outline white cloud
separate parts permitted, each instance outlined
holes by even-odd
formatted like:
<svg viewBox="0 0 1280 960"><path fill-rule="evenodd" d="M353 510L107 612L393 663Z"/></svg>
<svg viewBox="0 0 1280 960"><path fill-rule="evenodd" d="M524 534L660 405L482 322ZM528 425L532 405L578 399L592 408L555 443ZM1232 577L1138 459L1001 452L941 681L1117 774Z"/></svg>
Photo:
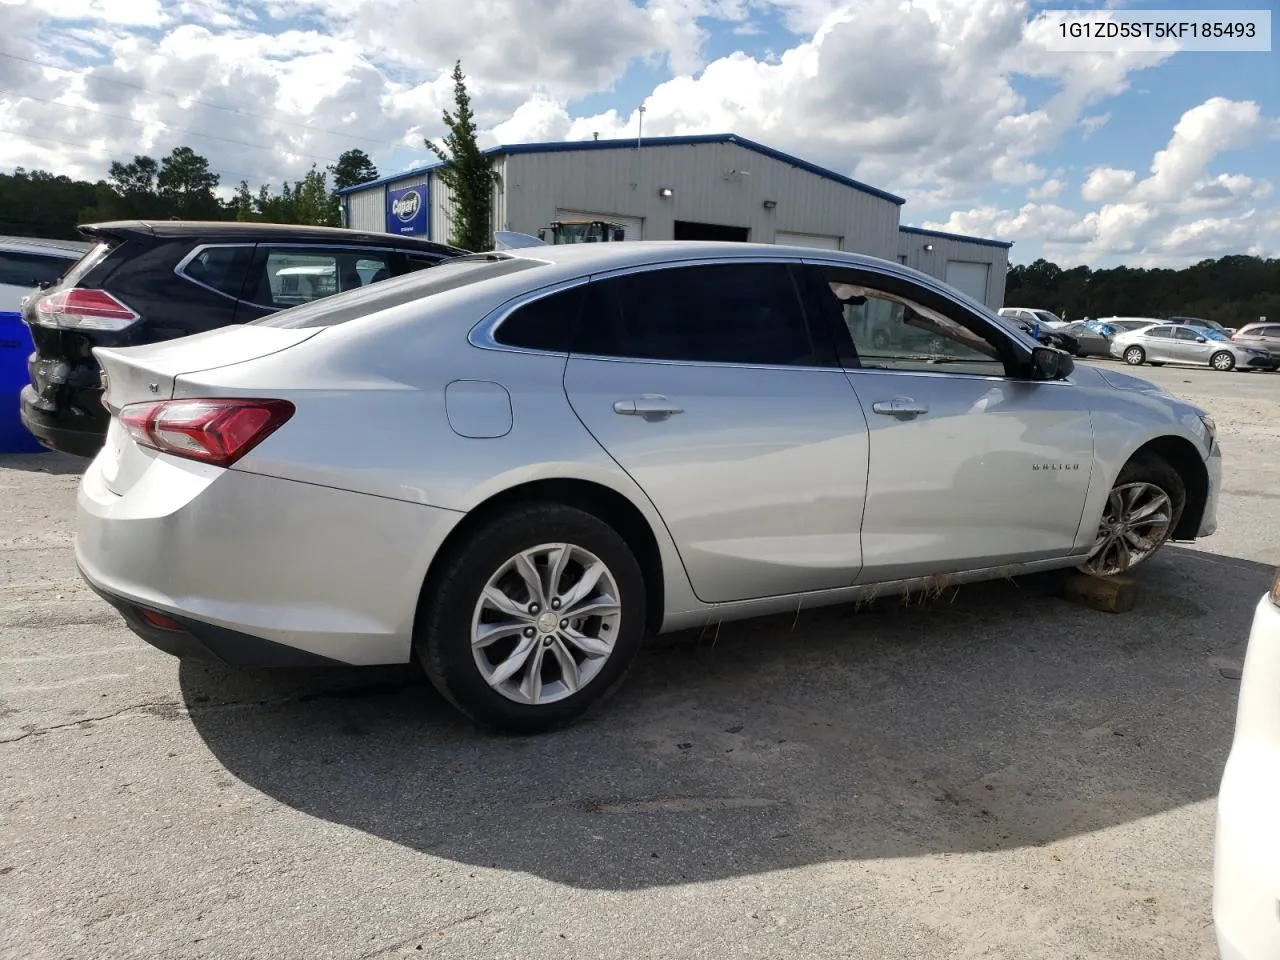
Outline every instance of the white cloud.
<svg viewBox="0 0 1280 960"><path fill-rule="evenodd" d="M1272 183L1241 174L1211 173L1208 168L1220 153L1246 146L1266 134L1269 126L1256 103L1213 98L1183 113L1166 147L1154 155L1150 176L1139 181L1134 171L1103 167L1092 169L1081 191L1082 198L1099 206L1082 214L1057 205L1030 202L1015 212L988 205L954 213L945 221L926 225L940 229L1043 242L1045 255L1061 263L1175 265L1240 252L1263 256L1280 256L1280 208L1263 206L1272 193Z"/></svg>
<svg viewBox="0 0 1280 960"><path fill-rule="evenodd" d="M1081 189L1081 198L1091 202L1103 201L1123 196L1132 186L1136 178L1135 171L1104 167L1092 169Z"/></svg>
<svg viewBox="0 0 1280 960"><path fill-rule="evenodd" d="M1081 128L1083 138L1087 140L1095 133L1111 121L1111 112L1101 114L1082 117L1079 124Z"/></svg>
<svg viewBox="0 0 1280 960"><path fill-rule="evenodd" d="M1065 184L1063 180L1055 177L1046 180L1038 186L1030 188L1027 192L1027 199L1034 201L1038 201L1057 198L1063 191Z"/></svg>

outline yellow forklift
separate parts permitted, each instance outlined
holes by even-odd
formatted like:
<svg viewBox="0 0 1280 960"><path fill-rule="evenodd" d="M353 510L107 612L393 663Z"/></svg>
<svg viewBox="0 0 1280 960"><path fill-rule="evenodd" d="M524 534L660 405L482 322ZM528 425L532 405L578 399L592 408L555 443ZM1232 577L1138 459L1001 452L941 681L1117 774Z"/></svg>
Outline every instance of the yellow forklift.
<svg viewBox="0 0 1280 960"><path fill-rule="evenodd" d="M558 220L551 222L548 227L539 229L538 238L544 242L554 245L565 244L607 242L616 242L625 240L625 228L621 225L601 220L562 221Z"/></svg>

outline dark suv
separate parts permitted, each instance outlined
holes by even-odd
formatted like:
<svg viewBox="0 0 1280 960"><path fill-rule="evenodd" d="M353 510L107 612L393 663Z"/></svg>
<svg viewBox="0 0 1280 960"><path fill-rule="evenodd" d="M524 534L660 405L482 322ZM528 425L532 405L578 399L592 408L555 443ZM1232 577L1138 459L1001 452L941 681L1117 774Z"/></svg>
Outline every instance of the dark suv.
<svg viewBox="0 0 1280 960"><path fill-rule="evenodd" d="M21 422L46 447L91 458L101 448L109 417L101 402L100 371L91 351L96 346L119 347L159 342L233 324L245 323L286 308L427 267L465 251L415 238L331 228L252 223L171 221L158 222L126 221L82 226L79 230L97 244L57 282L27 299L22 310L36 348L27 361L31 384L21 390Z"/></svg>

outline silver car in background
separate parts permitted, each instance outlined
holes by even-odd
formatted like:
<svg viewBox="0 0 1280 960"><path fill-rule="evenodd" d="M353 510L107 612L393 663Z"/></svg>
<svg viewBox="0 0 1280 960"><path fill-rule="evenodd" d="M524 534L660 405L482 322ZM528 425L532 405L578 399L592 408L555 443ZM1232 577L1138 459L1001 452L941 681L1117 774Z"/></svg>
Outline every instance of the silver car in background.
<svg viewBox="0 0 1280 960"><path fill-rule="evenodd" d="M1233 341L1218 330L1181 324L1157 324L1137 330L1119 333L1111 341L1111 354L1134 366L1148 363L1158 366L1168 363L1207 366L1222 372L1234 370L1269 370L1275 366L1269 351Z"/></svg>
<svg viewBox="0 0 1280 960"><path fill-rule="evenodd" d="M109 438L80 483L76 555L83 575L143 637L164 650L249 664L420 662L438 690L477 722L531 732L571 721L618 682L646 634L1034 571L1078 567L1106 576L1134 569L1168 541L1213 533L1221 463L1212 421L1199 409L1122 372L1074 366L1064 353L1039 345L954 288L895 263L838 252L748 244L620 242L531 248L467 257L238 326L155 345L94 351L106 372Z"/></svg>

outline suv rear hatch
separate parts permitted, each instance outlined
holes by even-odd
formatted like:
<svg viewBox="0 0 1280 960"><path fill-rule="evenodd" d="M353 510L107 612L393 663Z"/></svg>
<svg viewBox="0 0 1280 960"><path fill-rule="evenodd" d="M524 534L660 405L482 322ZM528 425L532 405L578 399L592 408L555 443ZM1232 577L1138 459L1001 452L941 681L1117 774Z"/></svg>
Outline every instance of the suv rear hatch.
<svg viewBox="0 0 1280 960"><path fill-rule="evenodd" d="M127 492L159 454L134 442L121 422L120 413L125 407L174 399L175 381L180 377L254 360L285 350L321 333L324 327L288 328L247 325L223 327L177 340L142 346L119 348L97 348L93 351L101 367L105 390L102 401L111 414L106 441L98 459L104 481L111 492L121 495Z"/></svg>
<svg viewBox="0 0 1280 960"><path fill-rule="evenodd" d="M124 249L130 241L125 237L89 229L84 232L98 241L56 284L32 294L23 303L22 318L28 328L35 348L28 360L28 373L38 399L53 408L68 400L73 404L91 403L92 394L79 396L79 391L96 389L98 374L91 352L95 342L100 342L104 332L126 329L138 315L100 288L123 259ZM90 331L95 335L93 341L85 333ZM92 285L83 284L91 276ZM69 390L70 398L60 395Z"/></svg>

